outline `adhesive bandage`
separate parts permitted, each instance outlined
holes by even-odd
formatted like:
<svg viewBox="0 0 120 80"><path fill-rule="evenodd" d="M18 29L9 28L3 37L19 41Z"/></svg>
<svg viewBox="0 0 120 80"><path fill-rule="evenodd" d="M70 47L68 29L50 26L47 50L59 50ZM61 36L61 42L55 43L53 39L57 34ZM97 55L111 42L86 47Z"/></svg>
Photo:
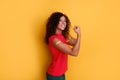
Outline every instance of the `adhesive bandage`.
<svg viewBox="0 0 120 80"><path fill-rule="evenodd" d="M56 41L56 45L60 43L62 41L58 41L57 43Z"/></svg>

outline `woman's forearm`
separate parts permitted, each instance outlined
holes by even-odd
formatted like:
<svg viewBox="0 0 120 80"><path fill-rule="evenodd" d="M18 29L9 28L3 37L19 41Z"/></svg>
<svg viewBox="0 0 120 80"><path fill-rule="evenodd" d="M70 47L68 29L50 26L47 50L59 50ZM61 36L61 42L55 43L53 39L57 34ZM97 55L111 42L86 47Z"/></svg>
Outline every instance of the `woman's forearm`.
<svg viewBox="0 0 120 80"><path fill-rule="evenodd" d="M73 56L77 56L79 52L81 39L81 35L79 34L77 34L77 37L76 42L72 49L73 52L72 53Z"/></svg>

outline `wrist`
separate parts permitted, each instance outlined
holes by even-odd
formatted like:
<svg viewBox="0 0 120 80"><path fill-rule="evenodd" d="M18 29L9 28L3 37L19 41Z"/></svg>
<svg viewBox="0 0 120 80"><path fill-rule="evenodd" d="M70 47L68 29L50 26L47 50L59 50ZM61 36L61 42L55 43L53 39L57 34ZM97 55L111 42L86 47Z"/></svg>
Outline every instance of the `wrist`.
<svg viewBox="0 0 120 80"><path fill-rule="evenodd" d="M77 33L77 37L80 37L82 35L79 33Z"/></svg>

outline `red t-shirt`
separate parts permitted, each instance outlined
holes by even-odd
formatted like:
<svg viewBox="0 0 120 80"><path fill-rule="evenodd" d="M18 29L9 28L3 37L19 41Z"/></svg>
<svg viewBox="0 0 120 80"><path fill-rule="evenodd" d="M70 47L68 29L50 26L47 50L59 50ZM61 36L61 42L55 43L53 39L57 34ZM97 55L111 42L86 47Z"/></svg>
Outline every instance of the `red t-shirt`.
<svg viewBox="0 0 120 80"><path fill-rule="evenodd" d="M52 42L54 38L57 38L63 42L66 43L66 40L62 34L56 34L52 35L49 39L49 44L48 44L52 57L52 61L49 67L48 66L48 71L47 72L52 75L55 76L59 76L63 74L67 71L68 57L68 55L67 54L62 52L56 48L53 44L53 42Z"/></svg>

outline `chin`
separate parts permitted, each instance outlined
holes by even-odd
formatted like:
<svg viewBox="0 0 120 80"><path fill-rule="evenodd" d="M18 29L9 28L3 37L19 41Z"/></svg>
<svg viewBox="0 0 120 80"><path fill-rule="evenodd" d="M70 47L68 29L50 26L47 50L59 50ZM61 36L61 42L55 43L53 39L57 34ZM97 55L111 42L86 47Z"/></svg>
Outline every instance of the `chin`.
<svg viewBox="0 0 120 80"><path fill-rule="evenodd" d="M60 28L63 30L65 30L65 27Z"/></svg>
<svg viewBox="0 0 120 80"><path fill-rule="evenodd" d="M63 30L65 30L65 28L60 29Z"/></svg>

